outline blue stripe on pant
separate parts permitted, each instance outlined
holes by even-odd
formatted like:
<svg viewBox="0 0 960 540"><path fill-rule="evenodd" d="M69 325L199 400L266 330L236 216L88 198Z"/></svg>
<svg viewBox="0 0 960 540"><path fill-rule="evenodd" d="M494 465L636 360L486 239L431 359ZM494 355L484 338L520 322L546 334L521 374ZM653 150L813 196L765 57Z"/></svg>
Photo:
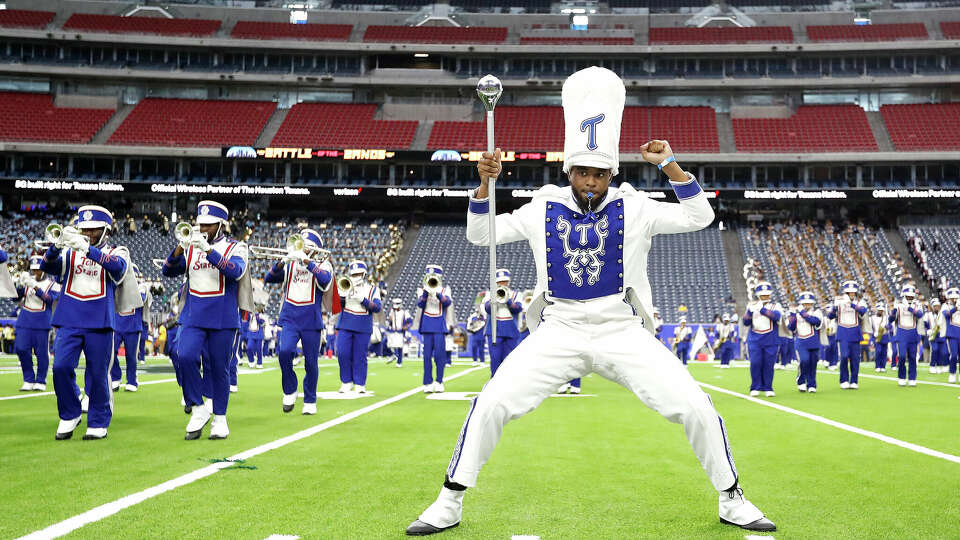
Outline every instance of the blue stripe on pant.
<svg viewBox="0 0 960 540"><path fill-rule="evenodd" d="M114 345L114 355L117 360L111 368L111 380L117 382L121 381L121 371L118 352L121 343L123 343L125 350L126 378L127 384L137 386L137 357L141 340L141 331L135 332L115 332Z"/></svg>
<svg viewBox="0 0 960 540"><path fill-rule="evenodd" d="M774 371L774 367L777 357L778 345L774 345L762 346L748 343L748 349L750 357L751 391L773 391L772 387Z"/></svg>
<svg viewBox="0 0 960 540"><path fill-rule="evenodd" d="M62 327L57 330L54 346L53 378L59 414L61 420L71 420L80 416L81 408L76 383L76 370L81 352L85 353L85 371L88 376L86 390L89 400L88 416L87 423L89 428L108 428L112 417L112 393L110 387L109 372L113 359L114 332L110 329L99 329L95 330L80 328Z"/></svg>
<svg viewBox="0 0 960 540"><path fill-rule="evenodd" d="M316 396L318 376L318 360L321 335L320 330L298 330L288 327L284 327L278 337L278 359L281 371L282 392L287 395L296 393L298 386L297 376L293 367L293 361L297 353L297 342L302 341L303 349L305 374L303 382L304 403L316 403Z"/></svg>
<svg viewBox="0 0 960 540"><path fill-rule="evenodd" d="M232 354L229 366L229 383L232 387L238 385L238 365L240 361L239 349L241 338L238 331L234 341Z"/></svg>
<svg viewBox="0 0 960 540"><path fill-rule="evenodd" d="M490 363L491 377L493 377L502 363L516 347L518 344L518 339L513 337L498 336L497 343L493 344L491 336L487 336L487 343L490 353Z"/></svg>
<svg viewBox="0 0 960 540"><path fill-rule="evenodd" d="M795 348L799 358L799 374L797 380L798 385L804 384L809 388L817 388L816 377L816 373L819 355L819 347L814 348Z"/></svg>
<svg viewBox="0 0 960 540"><path fill-rule="evenodd" d="M253 365L255 356L257 365L262 365L263 360L262 347L263 339L251 338L248 337L246 343L248 362Z"/></svg>
<svg viewBox="0 0 960 540"><path fill-rule="evenodd" d="M422 333L423 345L423 355L424 371L422 384L427 385L435 381L442 383L446 364L445 335L441 333ZM433 376L433 366L436 365L436 377Z"/></svg>
<svg viewBox="0 0 960 540"><path fill-rule="evenodd" d="M367 354L371 333L363 333L340 329L337 336L336 346L341 382L345 384L350 383L365 387L367 375Z"/></svg>
<svg viewBox="0 0 960 540"><path fill-rule="evenodd" d="M225 415L228 407L229 393L228 374L237 329L208 329L190 326L182 326L178 338L178 355L180 360L184 399L188 406L201 406L204 393L204 386L209 385L213 401L213 412L217 415ZM208 360L203 365L203 377L200 372L201 356L207 356Z"/></svg>
<svg viewBox="0 0 960 540"><path fill-rule="evenodd" d="M859 341L838 341L840 356L840 382L858 383L859 366L861 355L861 347Z"/></svg>
<svg viewBox="0 0 960 540"><path fill-rule="evenodd" d="M49 329L43 329L17 328L14 343L14 349L19 359L25 383L36 383L45 384L49 365L48 345ZM37 368L35 373L33 365L33 354L37 356Z"/></svg>
<svg viewBox="0 0 960 540"><path fill-rule="evenodd" d="M916 357L918 341L897 341L899 361L898 366L898 378L903 379L916 380L917 376L917 362Z"/></svg>

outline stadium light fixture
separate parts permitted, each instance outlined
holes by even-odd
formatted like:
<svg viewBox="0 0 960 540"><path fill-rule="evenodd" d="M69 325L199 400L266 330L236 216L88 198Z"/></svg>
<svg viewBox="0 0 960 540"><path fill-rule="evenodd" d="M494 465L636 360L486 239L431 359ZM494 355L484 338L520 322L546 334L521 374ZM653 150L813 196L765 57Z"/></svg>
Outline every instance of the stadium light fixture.
<svg viewBox="0 0 960 540"><path fill-rule="evenodd" d="M414 53L414 57L419 58L428 58L430 54L426 53Z"/></svg>

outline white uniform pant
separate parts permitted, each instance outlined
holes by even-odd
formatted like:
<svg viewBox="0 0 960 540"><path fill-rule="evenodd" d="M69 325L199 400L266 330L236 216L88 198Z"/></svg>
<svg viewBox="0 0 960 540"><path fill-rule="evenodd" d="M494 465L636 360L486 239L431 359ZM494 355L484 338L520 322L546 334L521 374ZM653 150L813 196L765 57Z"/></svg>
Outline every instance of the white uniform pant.
<svg viewBox="0 0 960 540"><path fill-rule="evenodd" d="M636 320L611 322L593 325L569 325L553 320L546 320L509 355L495 375L474 400L463 426L447 471L450 481L469 487L475 486L477 476L498 443L505 424L532 411L564 383L594 372L629 389L649 407L673 423L682 423L688 440L715 488L720 491L730 488L737 481L737 473L730 450L722 418L717 413L710 399L676 357Z"/></svg>

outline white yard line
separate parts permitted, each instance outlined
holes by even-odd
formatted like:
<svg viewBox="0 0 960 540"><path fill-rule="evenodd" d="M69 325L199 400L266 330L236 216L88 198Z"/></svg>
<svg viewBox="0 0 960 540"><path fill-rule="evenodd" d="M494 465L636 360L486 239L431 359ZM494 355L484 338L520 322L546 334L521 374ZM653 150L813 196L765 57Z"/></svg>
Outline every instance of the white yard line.
<svg viewBox="0 0 960 540"><path fill-rule="evenodd" d="M220 470L233 466L235 460L246 460L303 439L373 411L422 392L422 385L402 393L293 434L231 456L224 461L211 464L179 477L102 505L22 537L21 540L29 539L34 540L55 538L65 535L86 525L102 520L123 510L164 493L212 475ZM471 373L481 368L473 368L451 376L446 380L452 380Z"/></svg>
<svg viewBox="0 0 960 540"><path fill-rule="evenodd" d="M934 381L926 381L917 379L919 380L915 381L919 384L945 387L952 388L956 390L960 390L960 385ZM897 379L896 377L878 375L863 373L861 367L861 373L859 373L858 377L882 380L887 380L896 383ZM817 373L840 375L838 370L834 371L830 370L818 369Z"/></svg>
<svg viewBox="0 0 960 540"><path fill-rule="evenodd" d="M850 432L878 440L882 442L923 454L960 464L960 456L945 453L912 443L904 441L885 435L846 424L820 416L781 405L767 400L763 400L716 386L701 382L699 386L715 391L743 399L751 402L818 422Z"/></svg>

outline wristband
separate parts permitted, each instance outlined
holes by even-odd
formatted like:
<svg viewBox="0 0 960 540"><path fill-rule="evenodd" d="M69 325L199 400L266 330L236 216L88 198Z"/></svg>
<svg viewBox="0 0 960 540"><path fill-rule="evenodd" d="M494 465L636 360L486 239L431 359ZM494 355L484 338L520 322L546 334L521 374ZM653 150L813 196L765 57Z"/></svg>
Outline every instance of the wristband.
<svg viewBox="0 0 960 540"><path fill-rule="evenodd" d="M658 169L658 170L662 170L664 166L668 165L669 163L674 162L676 161L674 156L671 155L664 159L661 163L657 165Z"/></svg>

